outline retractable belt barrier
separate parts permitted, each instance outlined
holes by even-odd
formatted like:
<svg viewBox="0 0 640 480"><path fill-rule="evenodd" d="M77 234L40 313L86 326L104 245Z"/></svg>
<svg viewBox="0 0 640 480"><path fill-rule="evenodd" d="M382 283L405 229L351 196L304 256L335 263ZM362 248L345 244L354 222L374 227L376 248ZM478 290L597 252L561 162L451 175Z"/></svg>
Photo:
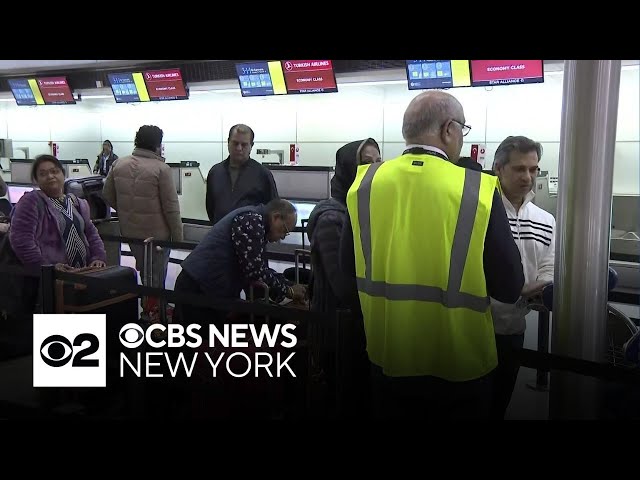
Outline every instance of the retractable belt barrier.
<svg viewBox="0 0 640 480"><path fill-rule="evenodd" d="M315 322L327 322L327 316L306 310L294 309L263 303L252 303L240 300L217 300L205 295L178 293L168 290L141 286L121 287L114 281L105 279L89 278L74 273L55 271L55 278L73 282L87 284L89 288L108 288L113 293L123 294L128 293L136 293L142 295L153 295L163 297L169 301L184 303L221 310L226 310L292 321ZM560 370L569 371L583 375L607 380L640 385L640 368L631 369L618 367L607 363L601 363L530 350L522 349L520 356L521 365L543 371Z"/></svg>
<svg viewBox="0 0 640 480"><path fill-rule="evenodd" d="M198 243L192 242L178 242L153 239L153 246L165 247L170 248L173 250L186 250L190 251L195 249ZM108 234L102 234L101 237L104 241L118 241L122 243L145 245L145 240L141 239ZM267 259L273 260L295 262L296 253L271 252L267 251L265 255ZM306 250L300 250L297 254L299 260L307 261L310 263L311 258L310 251ZM171 262L180 264L182 260L172 258Z"/></svg>
<svg viewBox="0 0 640 480"><path fill-rule="evenodd" d="M260 302L252 303L238 299L231 300L215 299L208 295L186 293L140 285L123 287L115 280L89 277L79 274L54 270L55 279L78 284L85 284L89 288L93 288L109 290L112 295L121 295L132 293L142 296L154 296L161 297L172 303L180 303L219 310L231 311L296 321L313 321L320 322L326 320L326 315L305 310L287 308L282 306L268 304Z"/></svg>
<svg viewBox="0 0 640 480"><path fill-rule="evenodd" d="M259 302L252 303L241 300L226 300L214 299L206 295L192 294L138 285L122 287L117 281L109 279L93 278L80 274L55 270L53 266L42 266L40 275L36 274L33 268L28 269L23 267L0 265L0 274L9 274L23 276L41 276L42 280L43 309L45 313L55 313L55 288L56 280L62 280L74 283L87 285L88 288L107 289L114 295L135 294L139 296L154 296L161 297L171 302L182 303L219 310L231 311L298 322L327 323L327 316L306 310L288 308ZM526 349L522 349L520 355L520 365L542 371L561 370L611 381L640 385L640 368L623 368L607 363L601 363ZM177 242L157 242L175 247ZM144 240L132 239L132 243L144 244ZM125 237L117 237L126 241Z"/></svg>

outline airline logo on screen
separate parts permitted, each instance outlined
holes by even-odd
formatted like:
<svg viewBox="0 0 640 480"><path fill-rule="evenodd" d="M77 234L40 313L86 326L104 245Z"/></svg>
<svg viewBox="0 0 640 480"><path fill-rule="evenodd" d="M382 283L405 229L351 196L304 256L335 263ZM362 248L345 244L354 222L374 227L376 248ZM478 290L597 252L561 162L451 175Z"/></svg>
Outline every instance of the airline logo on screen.
<svg viewBox="0 0 640 480"><path fill-rule="evenodd" d="M145 72L145 76L147 80L156 79L181 79L181 75L179 71L175 70L175 71L152 72Z"/></svg>
<svg viewBox="0 0 640 480"><path fill-rule="evenodd" d="M318 93L337 92L337 86L331 60L285 60L283 63L284 73L288 93Z"/></svg>

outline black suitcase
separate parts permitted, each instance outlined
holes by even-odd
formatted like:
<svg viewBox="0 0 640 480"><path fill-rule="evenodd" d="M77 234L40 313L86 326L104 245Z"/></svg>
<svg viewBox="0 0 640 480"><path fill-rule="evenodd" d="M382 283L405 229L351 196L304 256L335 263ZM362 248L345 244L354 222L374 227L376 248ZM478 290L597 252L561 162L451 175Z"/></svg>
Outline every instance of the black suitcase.
<svg viewBox="0 0 640 480"><path fill-rule="evenodd" d="M120 329L127 323L139 323L138 294L117 294L110 290L56 280L56 313L106 313L107 327L107 364L109 368L117 368L119 364L119 354L121 347L119 336ZM137 273L133 268L121 266L94 267L87 267L74 272L94 278L103 278L111 280L116 280L119 287L137 286Z"/></svg>

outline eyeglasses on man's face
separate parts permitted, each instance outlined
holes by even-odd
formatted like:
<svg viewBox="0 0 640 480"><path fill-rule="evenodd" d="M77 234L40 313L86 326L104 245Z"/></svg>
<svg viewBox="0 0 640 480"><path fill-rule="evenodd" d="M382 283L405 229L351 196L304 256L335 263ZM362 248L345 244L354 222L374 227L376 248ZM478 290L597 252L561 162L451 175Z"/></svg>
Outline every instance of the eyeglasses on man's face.
<svg viewBox="0 0 640 480"><path fill-rule="evenodd" d="M471 126L469 126L461 122L454 119L451 120L461 126L462 134L464 136L468 135L471 129Z"/></svg>

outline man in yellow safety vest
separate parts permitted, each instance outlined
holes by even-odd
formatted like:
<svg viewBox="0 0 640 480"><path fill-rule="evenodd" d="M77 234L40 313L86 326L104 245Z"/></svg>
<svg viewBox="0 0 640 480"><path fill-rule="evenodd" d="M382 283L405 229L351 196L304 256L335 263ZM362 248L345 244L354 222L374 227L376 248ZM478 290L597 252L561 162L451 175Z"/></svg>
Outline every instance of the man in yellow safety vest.
<svg viewBox="0 0 640 480"><path fill-rule="evenodd" d="M518 300L524 281L520 255L511 233L495 177L457 166L464 137L469 131L462 106L455 97L442 91L427 91L413 98L404 115L402 131L407 147L401 156L386 162L360 166L355 180L347 195L349 218L341 240L341 265L346 273L355 274L366 332L368 356L373 365L374 404L380 416L409 415L430 418L488 418L491 393L491 372L498 365L489 296L511 304Z"/></svg>

